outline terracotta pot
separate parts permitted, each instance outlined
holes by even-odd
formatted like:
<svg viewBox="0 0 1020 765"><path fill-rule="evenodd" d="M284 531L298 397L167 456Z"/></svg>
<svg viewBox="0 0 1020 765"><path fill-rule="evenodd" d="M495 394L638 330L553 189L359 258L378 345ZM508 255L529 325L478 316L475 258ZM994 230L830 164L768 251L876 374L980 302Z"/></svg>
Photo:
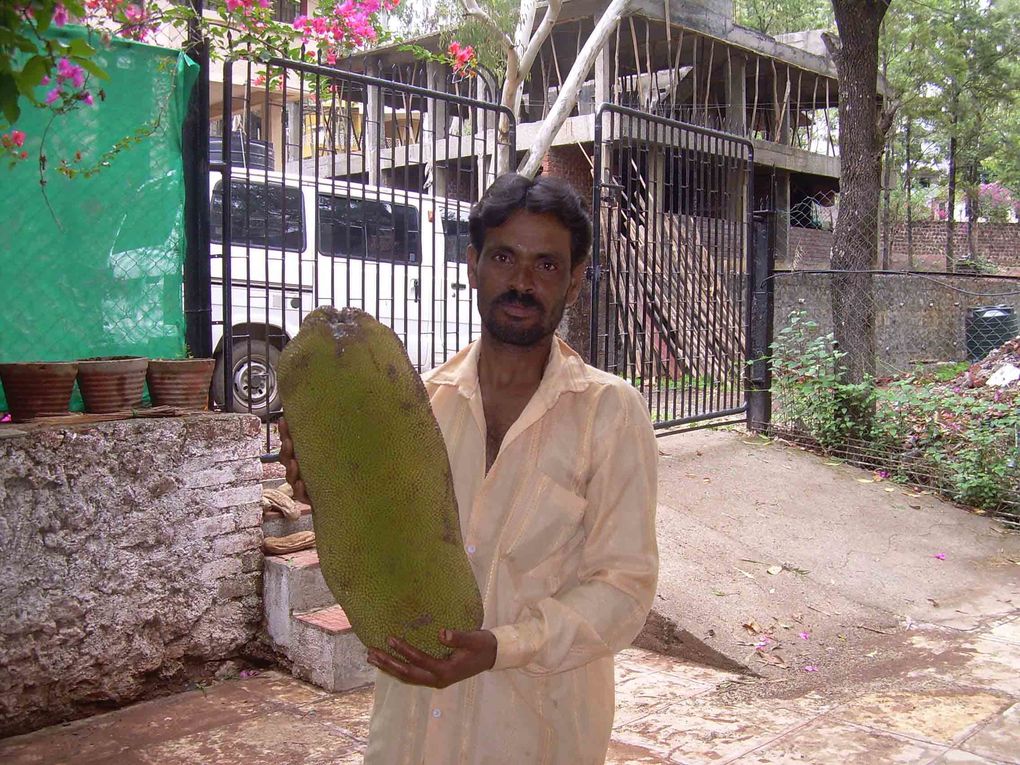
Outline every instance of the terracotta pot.
<svg viewBox="0 0 1020 765"><path fill-rule="evenodd" d="M168 406L186 409L203 410L208 408L209 393L215 362L212 358L170 360L154 359L149 361L146 379L153 406Z"/></svg>
<svg viewBox="0 0 1020 765"><path fill-rule="evenodd" d="M17 423L37 416L67 414L78 366L75 362L24 362L0 364L0 378L12 420Z"/></svg>
<svg viewBox="0 0 1020 765"><path fill-rule="evenodd" d="M140 404L143 392L148 359L143 357L125 357L107 357L79 360L78 365L78 383L87 413L111 413L137 408Z"/></svg>

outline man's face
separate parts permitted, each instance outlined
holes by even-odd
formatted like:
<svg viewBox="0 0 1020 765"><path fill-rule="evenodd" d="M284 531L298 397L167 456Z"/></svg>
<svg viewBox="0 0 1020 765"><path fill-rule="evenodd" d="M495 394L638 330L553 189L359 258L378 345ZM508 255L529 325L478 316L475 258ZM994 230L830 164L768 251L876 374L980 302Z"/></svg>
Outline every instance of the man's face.
<svg viewBox="0 0 1020 765"><path fill-rule="evenodd" d="M482 252L467 247L470 285L477 290L478 309L485 329L496 340L510 345L530 347L551 336L560 322L566 306L573 303L581 287L584 264L571 269L571 239L569 230L552 215L518 210L502 225L488 230Z"/></svg>

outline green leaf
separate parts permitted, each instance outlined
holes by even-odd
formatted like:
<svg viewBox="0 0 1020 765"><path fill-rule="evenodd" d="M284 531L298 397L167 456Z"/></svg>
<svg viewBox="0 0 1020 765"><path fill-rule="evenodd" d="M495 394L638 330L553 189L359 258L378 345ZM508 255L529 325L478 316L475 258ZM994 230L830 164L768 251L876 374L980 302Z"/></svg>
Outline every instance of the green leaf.
<svg viewBox="0 0 1020 765"><path fill-rule="evenodd" d="M71 56L78 57L92 57L97 51L82 38L75 38L70 41L69 50Z"/></svg>
<svg viewBox="0 0 1020 765"><path fill-rule="evenodd" d="M109 74L93 60L88 58L76 58L73 60L91 74L101 79L109 80Z"/></svg>
<svg viewBox="0 0 1020 765"><path fill-rule="evenodd" d="M20 116L19 93L17 85L14 79L11 75L5 73L0 75L0 110L3 114L9 125L14 125Z"/></svg>
<svg viewBox="0 0 1020 765"><path fill-rule="evenodd" d="M19 90L27 95L32 93L35 87L39 85L42 79L50 71L50 61L44 56L36 55L29 59L25 64L20 73L16 74L16 79Z"/></svg>

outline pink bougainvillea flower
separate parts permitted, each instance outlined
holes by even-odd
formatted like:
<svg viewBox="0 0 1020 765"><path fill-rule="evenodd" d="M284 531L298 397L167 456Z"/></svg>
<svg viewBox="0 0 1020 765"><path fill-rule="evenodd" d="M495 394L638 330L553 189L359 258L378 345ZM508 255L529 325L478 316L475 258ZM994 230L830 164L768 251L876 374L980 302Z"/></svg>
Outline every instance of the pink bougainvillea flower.
<svg viewBox="0 0 1020 765"><path fill-rule="evenodd" d="M807 665L803 668L805 672L815 672L818 670L817 666L813 665Z"/></svg>
<svg viewBox="0 0 1020 765"><path fill-rule="evenodd" d="M245 4L240 0L226 0L226 4L227 10L231 12L235 11L240 8Z"/></svg>
<svg viewBox="0 0 1020 765"><path fill-rule="evenodd" d="M947 554L939 552L933 555L932 557L939 560L945 560L947 556L945 555Z"/></svg>
<svg viewBox="0 0 1020 765"><path fill-rule="evenodd" d="M135 4L130 4L125 7L124 12L126 18L132 22L141 22L144 18L144 10L139 6ZM228 7L230 1L228 0Z"/></svg>
<svg viewBox="0 0 1020 765"><path fill-rule="evenodd" d="M43 76L43 77L40 82L44 86L49 85L50 81L50 77L48 76Z"/></svg>
<svg viewBox="0 0 1020 765"><path fill-rule="evenodd" d="M49 106L57 101L62 97L62 93L59 87L55 87L48 92L44 102Z"/></svg>
<svg viewBox="0 0 1020 765"><path fill-rule="evenodd" d="M52 19L53 24L59 27L64 26L68 20L68 13L66 8L62 4L57 4L54 8Z"/></svg>
<svg viewBox="0 0 1020 765"><path fill-rule="evenodd" d="M455 41L451 43L448 49L448 53L452 56L455 57L460 53L461 47L459 43Z"/></svg>
<svg viewBox="0 0 1020 765"><path fill-rule="evenodd" d="M807 631L803 631L799 633L798 632L798 637L802 638L800 639L806 640L810 639L810 633L806 632Z"/></svg>
<svg viewBox="0 0 1020 765"><path fill-rule="evenodd" d="M13 144L19 148L23 146L25 139L25 132L18 130L14 130L10 133Z"/></svg>
<svg viewBox="0 0 1020 765"><path fill-rule="evenodd" d="M85 104L90 106L94 105L94 101L93 97L89 91L83 91L80 96L80 98Z"/></svg>

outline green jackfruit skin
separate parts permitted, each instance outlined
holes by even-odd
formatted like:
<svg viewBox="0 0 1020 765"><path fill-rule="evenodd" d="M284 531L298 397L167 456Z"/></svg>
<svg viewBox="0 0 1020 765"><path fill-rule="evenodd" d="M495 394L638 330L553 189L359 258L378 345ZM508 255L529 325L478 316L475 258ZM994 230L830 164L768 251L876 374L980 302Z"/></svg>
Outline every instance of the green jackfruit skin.
<svg viewBox="0 0 1020 765"><path fill-rule="evenodd" d="M277 368L285 416L313 510L312 516L322 574L332 594L345 611L357 636L366 646L391 652L385 641L393 634L434 657L446 657L451 650L437 640L440 629L479 630L483 615L481 597L463 545L449 459L425 389L394 332L361 310L320 307L306 317L297 336L284 349Z"/></svg>

